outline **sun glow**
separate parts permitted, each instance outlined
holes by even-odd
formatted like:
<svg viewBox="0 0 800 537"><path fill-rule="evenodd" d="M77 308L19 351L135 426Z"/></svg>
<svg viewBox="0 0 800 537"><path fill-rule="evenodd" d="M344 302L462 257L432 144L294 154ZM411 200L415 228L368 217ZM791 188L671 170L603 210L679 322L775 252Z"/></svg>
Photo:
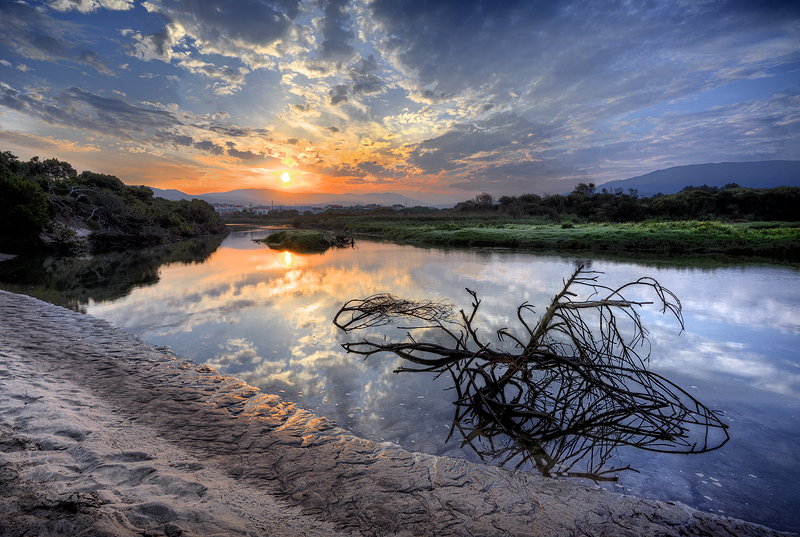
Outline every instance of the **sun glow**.
<svg viewBox="0 0 800 537"><path fill-rule="evenodd" d="M291 179L290 174L289 176L288 172L284 172L281 176L281 178L284 183L288 183Z"/></svg>

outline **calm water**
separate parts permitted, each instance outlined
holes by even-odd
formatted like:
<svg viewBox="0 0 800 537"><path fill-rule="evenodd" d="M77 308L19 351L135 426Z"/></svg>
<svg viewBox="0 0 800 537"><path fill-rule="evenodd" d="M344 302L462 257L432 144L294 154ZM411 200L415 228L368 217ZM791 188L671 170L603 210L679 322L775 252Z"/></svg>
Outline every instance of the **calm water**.
<svg viewBox="0 0 800 537"><path fill-rule="evenodd" d="M424 374L393 374L400 360L390 355L362 359L341 350L340 343L358 340L359 334L341 334L330 321L344 301L386 291L410 299L442 298L468 309L471 301L464 288L475 290L482 301L477 322L487 340L501 327L519 328L515 308L526 300L542 312L578 263L604 273L600 282L612 286L650 275L676 294L683 304L686 329L683 333L675 319L647 309L641 311L652 342L651 368L689 391L709 408L722 410L732 438L722 449L702 455L666 455L619 448L612 464L638 469L619 473L619 482L602 486L626 494L680 501L707 511L723 513L786 530L800 530L800 414L800 272L791 268L746 266L705 269L502 251L446 251L360 241L357 248L305 255L276 251L251 241L269 234L268 229L235 231L219 245L195 244L179 254L151 251L143 260L125 255L111 259L52 262L41 271L0 265L0 286L78 308L109 321L155 345L168 345L178 354L212 366L330 418L357 435L379 441L393 441L410 450L477 460L474 453L461 449L458 437L445 442L454 412L449 378L434 379ZM385 326L374 337L402 338L404 331Z"/></svg>

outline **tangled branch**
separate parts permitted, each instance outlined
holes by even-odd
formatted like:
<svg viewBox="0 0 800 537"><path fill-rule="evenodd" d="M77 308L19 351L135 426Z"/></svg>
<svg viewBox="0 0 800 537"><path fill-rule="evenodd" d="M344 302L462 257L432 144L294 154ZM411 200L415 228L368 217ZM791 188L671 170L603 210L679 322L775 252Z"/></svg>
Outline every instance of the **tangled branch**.
<svg viewBox="0 0 800 537"><path fill-rule="evenodd" d="M377 294L363 299L356 299L346 302L336 315L333 321L334 325L345 332L390 324L399 318L416 319L434 322L441 320L449 320L453 318L452 305L439 301L412 301L398 298L390 294ZM349 315L349 319L341 321L338 319Z"/></svg>
<svg viewBox="0 0 800 537"><path fill-rule="evenodd" d="M519 466L529 462L545 476L557 475L589 477L596 480L615 480L610 474L623 468L605 468L615 447L625 445L652 451L674 453L702 453L721 447L728 439L727 427L715 413L668 379L646 369L650 351L647 332L636 309L655 302L630 301L623 295L639 288L654 294L662 313L671 313L684 329L680 303L675 295L652 278L643 278L614 289L598 283L598 273L579 269L563 283L563 287L534 325L527 318L536 312L528 302L519 306L516 314L525 332L521 337L504 328L497 332L498 341L512 340L516 353L494 348L480 338L474 322L481 302L474 291L467 289L472 298L471 309L454 316L450 305L434 301L414 302L384 294L347 302L334 317L334 324L345 332L388 324L403 319L420 319L427 324L406 329L433 328L446 335L450 345L415 340L408 332L408 341L398 343L364 340L342 344L348 352L368 357L381 352L393 353L412 365L399 367L396 372L449 372L454 381L456 393L454 422L450 432L459 430L464 445L469 445L482 457ZM588 291L586 299L579 300L576 289Z"/></svg>

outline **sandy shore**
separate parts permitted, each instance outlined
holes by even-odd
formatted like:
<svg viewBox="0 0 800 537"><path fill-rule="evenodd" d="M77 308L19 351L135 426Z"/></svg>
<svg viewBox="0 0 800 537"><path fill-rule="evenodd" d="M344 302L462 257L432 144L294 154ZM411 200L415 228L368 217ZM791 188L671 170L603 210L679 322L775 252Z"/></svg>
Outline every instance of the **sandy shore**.
<svg viewBox="0 0 800 537"><path fill-rule="evenodd" d="M726 536L787 535L739 520L701 512L684 505L624 496L570 482L406 451L396 446L357 439L330 422L207 367L179 359L163 349L155 349L100 320L23 296L0 291L0 536L90 535L95 536L159 535L176 536L249 535L425 535L670 536L689 535Z"/></svg>

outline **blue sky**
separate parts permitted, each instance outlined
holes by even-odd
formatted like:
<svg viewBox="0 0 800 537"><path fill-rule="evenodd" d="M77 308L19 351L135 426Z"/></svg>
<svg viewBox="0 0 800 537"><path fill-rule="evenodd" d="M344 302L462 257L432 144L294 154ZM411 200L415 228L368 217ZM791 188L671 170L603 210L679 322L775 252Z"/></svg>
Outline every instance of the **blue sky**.
<svg viewBox="0 0 800 537"><path fill-rule="evenodd" d="M39 2L0 2L0 147L26 159L35 155L68 161L77 168L114 174L126 182L195 193L246 188L270 188L299 192L396 192L430 202L459 202L485 190L497 196L569 191L578 181L602 183L673 166L708 162L800 159L800 2L715 0L602 2L335 0L214 1L52 0Z"/></svg>

